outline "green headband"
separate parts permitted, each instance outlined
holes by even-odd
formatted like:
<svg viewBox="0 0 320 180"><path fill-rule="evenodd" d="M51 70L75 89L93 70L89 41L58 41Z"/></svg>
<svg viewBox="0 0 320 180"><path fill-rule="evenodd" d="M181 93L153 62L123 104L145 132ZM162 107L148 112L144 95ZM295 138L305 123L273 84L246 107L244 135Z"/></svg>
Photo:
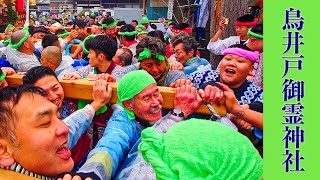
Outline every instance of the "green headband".
<svg viewBox="0 0 320 180"><path fill-rule="evenodd" d="M116 26L116 21L113 22L109 24L101 24L103 28L108 28Z"/></svg>
<svg viewBox="0 0 320 180"><path fill-rule="evenodd" d="M2 73L0 76L0 81L4 80L6 76L6 74L3 70Z"/></svg>
<svg viewBox="0 0 320 180"><path fill-rule="evenodd" d="M137 36L139 36L143 34L148 34L148 32L144 31L137 33Z"/></svg>
<svg viewBox="0 0 320 180"><path fill-rule="evenodd" d="M167 35L165 35L164 38L165 42L168 38L169 40L169 36Z"/></svg>
<svg viewBox="0 0 320 180"><path fill-rule="evenodd" d="M10 44L11 40L12 39L8 39L6 40L5 40L1 43L5 45L6 45Z"/></svg>
<svg viewBox="0 0 320 180"><path fill-rule="evenodd" d="M136 32L139 28L141 29L145 31L146 31L145 25L144 27L142 24L138 24L135 28Z"/></svg>
<svg viewBox="0 0 320 180"><path fill-rule="evenodd" d="M147 48L143 48L145 49L139 54L138 59L140 61L145 59L153 57L152 56L152 55L148 49ZM161 62L165 60L165 57L159 53L157 51L156 55L156 59L160 61Z"/></svg>
<svg viewBox="0 0 320 180"><path fill-rule="evenodd" d="M16 49L17 49L27 40L29 36L28 27L25 27L21 30L25 31L25 35L24 36L18 43L14 44L13 44L11 40L10 42L10 44L11 48Z"/></svg>
<svg viewBox="0 0 320 180"><path fill-rule="evenodd" d="M131 31L133 32L119 32L118 34L122 36L133 36L137 34L137 32L135 31Z"/></svg>
<svg viewBox="0 0 320 180"><path fill-rule="evenodd" d="M249 35L255 37L259 39L263 39L263 35L258 34L251 31L251 29L249 29L248 34Z"/></svg>
<svg viewBox="0 0 320 180"><path fill-rule="evenodd" d="M70 32L66 32L62 34L60 34L59 33L58 38L62 38L70 35Z"/></svg>
<svg viewBox="0 0 320 180"><path fill-rule="evenodd" d="M12 24L8 24L4 32L5 32L6 34L10 27L11 29L11 27L15 28Z"/></svg>
<svg viewBox="0 0 320 180"><path fill-rule="evenodd" d="M82 43L82 48L84 53L89 54L89 50L86 49L85 44L87 40L92 39L96 36L94 35L90 35L86 37Z"/></svg>

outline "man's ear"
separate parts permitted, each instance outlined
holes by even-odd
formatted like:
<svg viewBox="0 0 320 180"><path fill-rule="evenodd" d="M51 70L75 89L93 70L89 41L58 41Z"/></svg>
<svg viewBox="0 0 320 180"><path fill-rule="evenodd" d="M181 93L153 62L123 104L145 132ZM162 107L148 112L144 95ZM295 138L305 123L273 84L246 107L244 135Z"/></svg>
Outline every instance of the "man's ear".
<svg viewBox="0 0 320 180"><path fill-rule="evenodd" d="M99 61L103 61L105 56L103 53L101 53L98 55Z"/></svg>
<svg viewBox="0 0 320 180"><path fill-rule="evenodd" d="M29 45L26 40L24 43L23 41L23 46L24 46L29 49Z"/></svg>
<svg viewBox="0 0 320 180"><path fill-rule="evenodd" d="M124 43L125 38L123 37L125 36L121 36L120 38L120 42L123 43Z"/></svg>
<svg viewBox="0 0 320 180"><path fill-rule="evenodd" d="M252 64L249 71L249 75L252 75L254 68L254 63L252 63Z"/></svg>
<svg viewBox="0 0 320 180"><path fill-rule="evenodd" d="M126 66L125 65L124 61L120 61L118 65L122 67Z"/></svg>
<svg viewBox="0 0 320 180"><path fill-rule="evenodd" d="M131 102L129 101L131 100L127 100L122 102L125 107L130 110L133 111L133 106Z"/></svg>
<svg viewBox="0 0 320 180"><path fill-rule="evenodd" d="M54 65L54 63L52 59L50 59L48 60L50 67L51 69Z"/></svg>
<svg viewBox="0 0 320 180"><path fill-rule="evenodd" d="M193 49L188 52L188 55L191 59L194 55L194 50Z"/></svg>
<svg viewBox="0 0 320 180"><path fill-rule="evenodd" d="M0 166L9 167L13 164L14 164L15 161L13 157L13 147L9 141L5 139L1 138L0 139Z"/></svg>
<svg viewBox="0 0 320 180"><path fill-rule="evenodd" d="M250 37L250 40L253 46L254 45L256 44L256 38L252 37Z"/></svg>

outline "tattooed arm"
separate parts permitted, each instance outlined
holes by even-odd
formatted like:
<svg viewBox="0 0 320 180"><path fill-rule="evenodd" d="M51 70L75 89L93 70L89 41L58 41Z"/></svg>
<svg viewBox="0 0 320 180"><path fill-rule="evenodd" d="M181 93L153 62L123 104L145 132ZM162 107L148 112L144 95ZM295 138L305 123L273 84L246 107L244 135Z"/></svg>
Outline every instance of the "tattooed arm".
<svg viewBox="0 0 320 180"><path fill-rule="evenodd" d="M221 83L217 83L224 89L224 95L226 99L226 105L228 112L234 115L237 119L241 119L263 131L263 116L262 109L263 104L261 102L257 102L248 106L249 105L239 105L233 91L227 86Z"/></svg>

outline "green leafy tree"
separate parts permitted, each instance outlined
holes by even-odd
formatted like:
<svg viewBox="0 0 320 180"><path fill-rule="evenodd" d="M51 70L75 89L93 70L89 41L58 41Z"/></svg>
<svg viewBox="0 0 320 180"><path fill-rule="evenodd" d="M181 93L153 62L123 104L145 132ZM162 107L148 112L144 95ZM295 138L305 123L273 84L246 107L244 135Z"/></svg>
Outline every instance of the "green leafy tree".
<svg viewBox="0 0 320 180"><path fill-rule="evenodd" d="M15 25L16 21L18 20L17 13L12 7L12 5L11 0L8 0L7 6L8 12L7 11L8 18L9 19L7 19L9 23Z"/></svg>

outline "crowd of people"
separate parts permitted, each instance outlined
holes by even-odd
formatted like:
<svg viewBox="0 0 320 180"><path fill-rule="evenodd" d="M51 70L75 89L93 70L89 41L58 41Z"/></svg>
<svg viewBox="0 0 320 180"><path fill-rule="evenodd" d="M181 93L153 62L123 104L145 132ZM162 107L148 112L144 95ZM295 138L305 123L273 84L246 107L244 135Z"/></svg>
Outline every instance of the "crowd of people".
<svg viewBox="0 0 320 180"><path fill-rule="evenodd" d="M127 23L108 16L82 16L68 17L64 13L60 19L56 16L32 18L28 27L16 27L10 24L4 27L0 43L0 172L12 171L33 177L43 179L164 179L262 179L263 135L263 24L258 22L253 16L246 14L234 20L237 34L226 39L219 39L226 26L226 18L222 18L215 34L206 46L208 50L217 55L224 55L218 66L214 66L199 53L197 40L192 36L192 28L188 24L163 21L164 30L157 30L146 17ZM79 100L66 98L59 79L70 80L82 79L93 81L92 101ZM194 113L203 104L218 104L223 102L229 114L222 117L213 112L211 116ZM175 88L175 94L173 99L174 109L168 112L162 108L163 98L158 86ZM15 73L23 74L23 85L8 85L6 78ZM110 104L112 93L111 83L117 82L117 104ZM78 44L76 49L71 50L74 44Z"/></svg>

